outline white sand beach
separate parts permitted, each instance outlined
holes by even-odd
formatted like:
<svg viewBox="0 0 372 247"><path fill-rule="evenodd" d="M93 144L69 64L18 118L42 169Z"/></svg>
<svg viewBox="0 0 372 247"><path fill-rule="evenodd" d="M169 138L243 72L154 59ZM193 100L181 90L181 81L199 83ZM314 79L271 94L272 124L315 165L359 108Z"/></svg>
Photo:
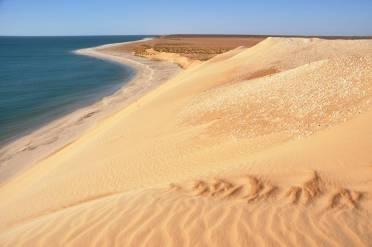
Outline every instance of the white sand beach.
<svg viewBox="0 0 372 247"><path fill-rule="evenodd" d="M92 128L99 123L99 121L109 116L137 99L146 93L159 85L181 70L178 66L170 62L160 62L144 59L125 52L118 54L114 52L108 52L104 53L94 51L125 44L131 44L138 41L128 42L104 45L99 47L77 50L75 53L86 56L93 56L100 59L108 60L129 66L136 71L135 76L119 90L112 95L106 97L92 105L81 108L65 116L53 121L23 137L19 138L8 144L0 147L0 185L8 179L20 172L23 168L27 168L73 142L86 130ZM152 40L148 38L140 41Z"/></svg>

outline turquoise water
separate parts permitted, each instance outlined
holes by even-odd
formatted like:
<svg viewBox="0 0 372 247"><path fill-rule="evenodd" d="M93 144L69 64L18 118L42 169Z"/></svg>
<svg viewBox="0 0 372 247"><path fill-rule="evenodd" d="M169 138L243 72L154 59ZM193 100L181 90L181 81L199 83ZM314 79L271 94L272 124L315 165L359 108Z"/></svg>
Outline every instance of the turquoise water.
<svg viewBox="0 0 372 247"><path fill-rule="evenodd" d="M131 68L118 64L89 57L73 54L74 50L110 43L131 41L146 38L143 36L87 36L83 37L0 37L0 143L5 143L17 137L21 136L50 121L66 114L78 108L92 103L103 97L111 94L119 88L133 76L134 72Z"/></svg>

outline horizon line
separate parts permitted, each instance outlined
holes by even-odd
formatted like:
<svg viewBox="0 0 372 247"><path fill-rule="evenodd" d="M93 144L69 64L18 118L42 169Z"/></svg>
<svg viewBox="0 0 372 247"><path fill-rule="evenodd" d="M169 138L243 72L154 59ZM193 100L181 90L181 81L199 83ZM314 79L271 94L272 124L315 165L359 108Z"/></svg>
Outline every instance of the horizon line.
<svg viewBox="0 0 372 247"><path fill-rule="evenodd" d="M93 34L71 35L4 35L0 34L0 37L95 37L100 36L104 37L111 36L149 36L158 37L181 36L192 36L197 37L195 36L214 37L222 36L229 37L286 37L291 38L289 37L299 38L303 37L304 38L359 38L368 39L372 38L372 35L317 35L285 34L227 34L219 33L212 34L204 33L197 33L193 34L189 33L175 33L171 34Z"/></svg>

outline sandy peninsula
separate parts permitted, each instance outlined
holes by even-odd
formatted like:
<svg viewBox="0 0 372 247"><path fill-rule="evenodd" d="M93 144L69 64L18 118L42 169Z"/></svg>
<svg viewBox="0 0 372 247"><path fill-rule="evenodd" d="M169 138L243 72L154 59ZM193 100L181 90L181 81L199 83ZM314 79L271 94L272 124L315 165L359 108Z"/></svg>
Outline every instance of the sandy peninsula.
<svg viewBox="0 0 372 247"><path fill-rule="evenodd" d="M103 117L71 142L6 181L0 188L0 246L372 246L372 240L372 96L372 39L354 40L307 38L269 38L237 44L223 50L192 47L186 51L188 40L176 41L183 48L163 50L155 45L142 46L140 50L122 45L87 51L91 56L114 56L117 61L127 60L122 54L126 49L143 58L135 58L158 64L160 60L172 61L185 69L166 77L144 94Z"/></svg>

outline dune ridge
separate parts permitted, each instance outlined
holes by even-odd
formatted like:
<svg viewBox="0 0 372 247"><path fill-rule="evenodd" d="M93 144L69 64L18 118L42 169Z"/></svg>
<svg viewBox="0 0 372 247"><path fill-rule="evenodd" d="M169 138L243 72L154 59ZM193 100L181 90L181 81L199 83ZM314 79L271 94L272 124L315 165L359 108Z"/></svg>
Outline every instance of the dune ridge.
<svg viewBox="0 0 372 247"><path fill-rule="evenodd" d="M240 47L184 70L137 101L108 118L70 145L16 177L0 188L0 246L7 246L284 246L370 246L372 242L372 225L370 221L372 206L372 152L372 40L330 40L299 38L269 38L250 48Z"/></svg>

